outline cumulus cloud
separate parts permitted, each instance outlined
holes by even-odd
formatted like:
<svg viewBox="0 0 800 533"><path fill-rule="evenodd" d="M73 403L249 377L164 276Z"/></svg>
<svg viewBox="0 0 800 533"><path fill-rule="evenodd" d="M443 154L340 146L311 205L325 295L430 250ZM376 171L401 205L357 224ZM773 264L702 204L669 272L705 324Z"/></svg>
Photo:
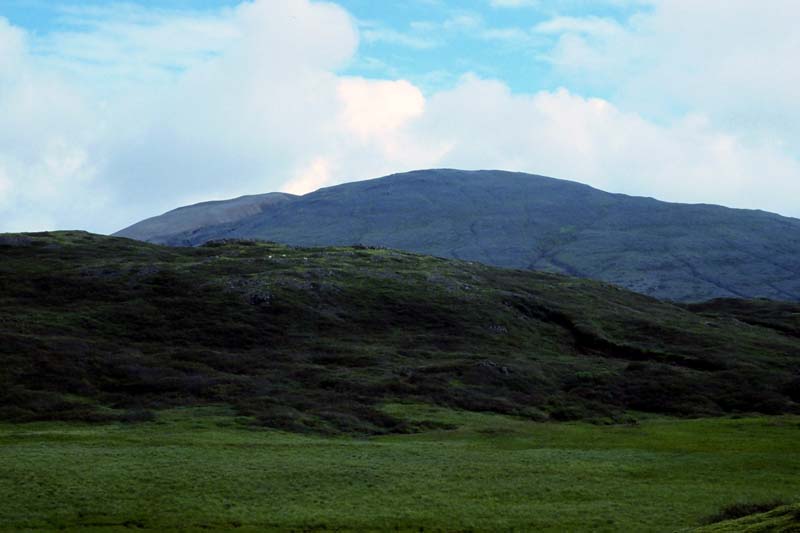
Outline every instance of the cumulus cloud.
<svg viewBox="0 0 800 533"><path fill-rule="evenodd" d="M343 133L336 128L339 115L338 78L333 72L354 56L358 35L349 13L332 4L293 0L285 2L252 2L194 24L182 13L125 13L122 21L110 10L94 12L90 28L48 37L48 45L40 56L16 45L18 64L0 80L0 152L0 164L11 183L11 198L0 217L0 230L77 226L110 232L139 217L188 201L274 189L323 154ZM171 33L183 44L164 45L165 56L154 56L153 35L166 42ZM73 53L72 41L104 53L103 60ZM4 43L21 32L7 25L1 29ZM194 35L195 47L189 46L187 32ZM169 55L177 46L178 63ZM33 213L39 214L41 222L31 223ZM113 83L97 83L109 77ZM118 39L126 45L116 49Z"/></svg>
<svg viewBox="0 0 800 533"><path fill-rule="evenodd" d="M558 34L558 41L547 57L564 73L582 81L591 80L593 85L613 94L614 101L650 116L662 116L675 110L706 113L717 123L742 135L777 135L792 143L791 148L795 154L800 153L800 108L795 89L800 83L800 69L796 68L797 51L800 47L800 34L795 29L795 22L800 15L800 4L792 0L773 0L763 3L740 0L652 0L649 9L637 12L623 25L607 19L558 17L537 27L542 31Z"/></svg>
<svg viewBox="0 0 800 533"><path fill-rule="evenodd" d="M329 182L332 178L331 169L331 162L327 159L323 157L318 157L309 164L293 173L295 177L281 186L281 191L293 194L301 194L318 189Z"/></svg>
<svg viewBox="0 0 800 533"><path fill-rule="evenodd" d="M528 95L515 95L502 83L466 75L455 89L437 94L430 99L424 119L416 126L419 137L434 142L445 142L449 148L439 161L444 165L477 168L513 168L578 180L603 189L658 197L666 200L690 202L714 202L747 207L766 207L786 213L796 212L795 199L800 192L800 163L785 153L779 144L764 143L752 144L716 128L703 115L689 115L667 124L656 124L635 113L625 112L606 100L578 96L565 89Z"/></svg>
<svg viewBox="0 0 800 533"><path fill-rule="evenodd" d="M342 105L342 118L345 128L354 134L363 141L391 134L411 120L423 114L425 100L420 90L407 81L375 81L356 78L340 80L338 87L338 95Z"/></svg>
<svg viewBox="0 0 800 533"><path fill-rule="evenodd" d="M82 186L93 179L94 171L89 155L92 140L101 128L93 110L79 90L36 66L27 52L24 34L0 18L0 122L0 227L42 229L49 227L56 223L79 224L78 217L59 217L60 206L77 204L80 200ZM92 197L86 199L86 203L91 203L103 195L102 187L98 187Z"/></svg>
<svg viewBox="0 0 800 533"><path fill-rule="evenodd" d="M357 55L359 33L352 15L334 4L303 0L255 1L213 13L164 12L135 7L123 13L100 8L70 14L85 22L67 31L42 37L29 35L0 18L0 231L77 227L106 232L185 203L277 190L303 194L321 186L418 168L441 167L514 169L579 180L609 190L682 201L723 203L800 215L793 199L799 196L800 163L782 135L746 133L729 126L722 111L736 109L737 103L713 105L679 86L670 90L697 105L668 118L653 119L643 106L628 106L615 99L589 98L564 89L527 94L512 93L503 82L466 74L450 89L426 95L407 79L366 79L337 73ZM623 76L640 57L626 48L655 32L659 24L648 13L624 25L603 19L556 18L534 29L534 33L555 37L549 59L560 68L584 73L593 68L592 58L603 58L605 71ZM644 69L644 87L651 90L661 74ZM760 82L743 83L745 91L764 96ZM646 44L670 68L667 51ZM790 80L795 73L773 74ZM705 59L691 68L704 69ZM771 101L764 109L781 107Z"/></svg>
<svg viewBox="0 0 800 533"><path fill-rule="evenodd" d="M6 19L0 17L0 74L5 74L13 71L18 66L24 47L24 33L20 30L11 26Z"/></svg>

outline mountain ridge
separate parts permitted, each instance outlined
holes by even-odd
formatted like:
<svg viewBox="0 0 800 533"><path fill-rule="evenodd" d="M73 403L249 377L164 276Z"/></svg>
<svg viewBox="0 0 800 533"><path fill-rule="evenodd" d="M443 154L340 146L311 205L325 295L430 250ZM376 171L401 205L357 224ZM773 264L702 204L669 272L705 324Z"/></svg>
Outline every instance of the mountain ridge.
<svg viewBox="0 0 800 533"><path fill-rule="evenodd" d="M168 245L196 245L219 238L254 238L298 245L343 245L357 243L390 247L444 257L478 261L497 266L557 272L610 282L648 295L678 301L697 301L725 297L762 297L792 301L800 299L800 220L758 210L735 209L707 204L682 204L604 191L576 182L517 172L438 169L409 172L328 187L269 206L253 214L231 221L143 239ZM132 236L128 227L115 235Z"/></svg>
<svg viewBox="0 0 800 533"><path fill-rule="evenodd" d="M157 241L164 239L177 232L193 231L203 227L233 222L259 213L268 206L290 200L294 196L287 193L274 192L255 195L246 195L228 200L217 200L202 202L176 208L158 216L148 218L134 224L116 233L122 236L147 241Z"/></svg>

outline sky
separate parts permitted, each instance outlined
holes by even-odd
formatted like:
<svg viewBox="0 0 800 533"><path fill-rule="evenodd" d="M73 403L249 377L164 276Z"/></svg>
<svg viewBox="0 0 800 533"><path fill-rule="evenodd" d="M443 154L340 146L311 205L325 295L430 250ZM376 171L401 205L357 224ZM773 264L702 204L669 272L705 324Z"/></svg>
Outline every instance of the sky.
<svg viewBox="0 0 800 533"><path fill-rule="evenodd" d="M0 232L82 229L106 234L183 204L275 191L301 194L326 186L421 168L502 169L529 172L582 182L605 190L678 202L711 203L800 217L800 70L795 66L800 52L800 2L793 0L433 0L320 2L308 0L158 0L118 3L94 0L0 0Z"/></svg>

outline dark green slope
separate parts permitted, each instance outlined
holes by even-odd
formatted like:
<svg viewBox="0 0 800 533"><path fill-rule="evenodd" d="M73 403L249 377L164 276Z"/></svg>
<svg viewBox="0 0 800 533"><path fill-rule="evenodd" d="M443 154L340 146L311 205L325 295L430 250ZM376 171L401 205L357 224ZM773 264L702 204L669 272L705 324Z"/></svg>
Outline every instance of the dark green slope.
<svg viewBox="0 0 800 533"><path fill-rule="evenodd" d="M782 506L767 512L755 513L741 518L724 521L690 530L695 533L800 533L800 504Z"/></svg>
<svg viewBox="0 0 800 533"><path fill-rule="evenodd" d="M410 400L545 419L623 419L633 411L689 416L742 412L798 412L800 368L800 339L783 325L800 311L800 305L775 304L769 321L750 320L747 304L730 313L726 308L702 309L702 314L606 284L553 274L499 268L384 249L352 248L292 248L276 244L236 242L192 248L172 248L78 232L0 236L0 417L8 420L146 418L146 410L179 405L228 404L270 426L325 431L378 432L407 430L409 426L376 410L381 402ZM753 316L763 316L770 303L756 301Z"/></svg>
<svg viewBox="0 0 800 533"><path fill-rule="evenodd" d="M797 304L777 302L766 300L716 299L710 301L686 305L689 310L712 317L721 317L725 316L732 317L749 324L766 327L780 331L784 334L800 338L800 311Z"/></svg>
<svg viewBox="0 0 800 533"><path fill-rule="evenodd" d="M216 224L166 235L134 233L130 227L118 234L170 245L195 245L209 240L232 237L257 238L297 245L349 245L355 243L384 246L443 257L465 259L505 267L551 271L610 282L655 297L679 301L697 301L728 297L747 298L760 297L791 301L800 300L800 221L769 213L704 205L671 204L652 199L607 193L582 184L521 173L493 171L424 170L327 188L266 207L260 213L223 224Z"/></svg>

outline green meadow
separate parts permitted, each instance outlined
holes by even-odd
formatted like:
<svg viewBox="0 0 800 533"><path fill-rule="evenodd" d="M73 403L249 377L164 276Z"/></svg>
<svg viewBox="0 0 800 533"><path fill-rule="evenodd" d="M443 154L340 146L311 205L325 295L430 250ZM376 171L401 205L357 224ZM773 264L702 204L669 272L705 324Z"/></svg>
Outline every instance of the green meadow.
<svg viewBox="0 0 800 533"><path fill-rule="evenodd" d="M637 424L595 425L584 422L542 423L499 415L450 410L418 404L385 405L385 412L437 428L411 434L364 437L307 435L257 428L224 407L164 410L152 422L95 424L52 422L0 425L0 529L11 531L272 531L638 531L678 531L699 526L704 519L730 503L775 500L800 501L800 416L686 419L642 416Z"/></svg>

